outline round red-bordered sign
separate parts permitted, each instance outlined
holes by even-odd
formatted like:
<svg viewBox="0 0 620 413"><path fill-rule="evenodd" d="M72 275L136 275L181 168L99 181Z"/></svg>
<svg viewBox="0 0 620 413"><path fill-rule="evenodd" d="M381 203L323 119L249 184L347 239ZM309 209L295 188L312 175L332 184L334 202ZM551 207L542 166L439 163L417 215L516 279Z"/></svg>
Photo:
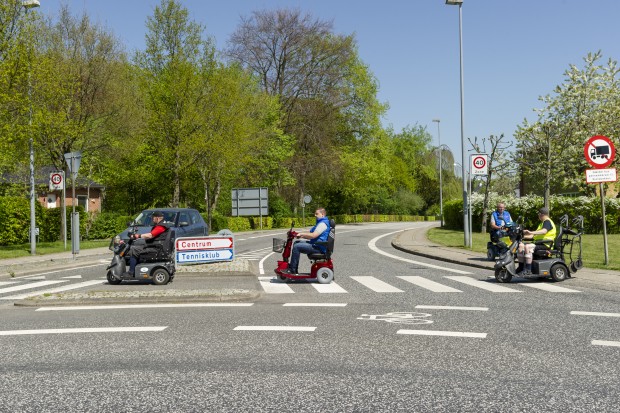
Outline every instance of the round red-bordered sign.
<svg viewBox="0 0 620 413"><path fill-rule="evenodd" d="M58 185L62 183L62 175L58 173L55 173L51 175L51 181L54 185Z"/></svg>
<svg viewBox="0 0 620 413"><path fill-rule="evenodd" d="M475 156L473 160L473 164L474 168L481 170L481 169L485 168L486 164L486 157L480 156Z"/></svg>
<svg viewBox="0 0 620 413"><path fill-rule="evenodd" d="M584 147L584 155L587 162L594 168L607 168L614 161L616 152L613 142L606 136L599 135L589 138Z"/></svg>

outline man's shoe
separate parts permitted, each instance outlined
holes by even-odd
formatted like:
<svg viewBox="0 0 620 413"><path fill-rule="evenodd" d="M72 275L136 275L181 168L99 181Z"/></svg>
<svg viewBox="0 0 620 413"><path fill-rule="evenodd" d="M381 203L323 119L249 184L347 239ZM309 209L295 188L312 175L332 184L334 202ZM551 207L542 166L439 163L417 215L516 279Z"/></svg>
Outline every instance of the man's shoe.
<svg viewBox="0 0 620 413"><path fill-rule="evenodd" d="M522 271L517 273L517 276L522 277L527 277L533 275L531 271L529 270L522 270Z"/></svg>
<svg viewBox="0 0 620 413"><path fill-rule="evenodd" d="M286 269L282 271L283 274L294 275L298 275L297 270L294 271L289 268Z"/></svg>

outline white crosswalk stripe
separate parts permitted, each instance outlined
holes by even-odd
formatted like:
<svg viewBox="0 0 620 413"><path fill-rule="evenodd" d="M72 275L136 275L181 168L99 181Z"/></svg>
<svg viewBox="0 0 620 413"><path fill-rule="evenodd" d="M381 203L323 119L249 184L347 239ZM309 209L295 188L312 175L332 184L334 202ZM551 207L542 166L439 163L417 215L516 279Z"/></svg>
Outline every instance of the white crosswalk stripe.
<svg viewBox="0 0 620 413"><path fill-rule="evenodd" d="M435 292L462 292L462 291L439 283L425 278L420 276L399 276L397 277L418 286L429 290Z"/></svg>
<svg viewBox="0 0 620 413"><path fill-rule="evenodd" d="M376 292L385 292L394 293L403 292L403 290L394 287L389 284L374 277L370 276L352 276L351 278L370 289Z"/></svg>
<svg viewBox="0 0 620 413"><path fill-rule="evenodd" d="M101 285L108 282L100 280L92 280L79 283L66 285L59 287L43 290L32 291L28 293L3 297L0 297L0 299L5 300L18 300L27 298L33 296L45 294L50 294L82 288L91 286L96 285Z"/></svg>
<svg viewBox="0 0 620 413"><path fill-rule="evenodd" d="M26 283L17 285L10 287L0 288L0 294L30 289L47 286L55 284L67 282L67 280L52 280L48 281L42 281L30 283Z"/></svg>
<svg viewBox="0 0 620 413"><path fill-rule="evenodd" d="M521 293L522 291L515 289L496 284L486 281L481 281L470 277L464 276L443 276L446 278L472 286L485 290L493 292L506 293Z"/></svg>
<svg viewBox="0 0 620 413"><path fill-rule="evenodd" d="M348 289L356 289L346 280L350 279L356 281L355 285L360 285L372 291L380 293L401 293L415 291L418 287L435 293L463 293L464 291L434 280L419 276L397 276L396 278L414 285L413 289L408 290L400 288L373 276L352 276L343 278L346 288L335 282L328 284L321 284L310 281L310 285L319 293L349 293ZM479 280L468 276L444 276L445 282L455 281L473 288L495 293L521 293L528 289L523 286L551 293L576 293L580 291L548 283L513 283L508 286L498 284L492 281ZM295 293L297 289L307 292L307 283L285 283L278 280L274 277L258 277L260 283L265 292L269 294L288 294Z"/></svg>

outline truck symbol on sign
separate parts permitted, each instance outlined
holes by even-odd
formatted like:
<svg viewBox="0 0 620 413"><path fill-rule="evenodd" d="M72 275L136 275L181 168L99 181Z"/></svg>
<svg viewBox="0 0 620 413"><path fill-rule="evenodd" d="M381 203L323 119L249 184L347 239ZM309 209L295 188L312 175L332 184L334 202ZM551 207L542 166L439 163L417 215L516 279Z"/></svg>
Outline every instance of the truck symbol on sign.
<svg viewBox="0 0 620 413"><path fill-rule="evenodd" d="M594 160L598 158L603 159L609 159L610 147L606 145L604 146L596 146L592 148L590 148L590 157L593 161Z"/></svg>

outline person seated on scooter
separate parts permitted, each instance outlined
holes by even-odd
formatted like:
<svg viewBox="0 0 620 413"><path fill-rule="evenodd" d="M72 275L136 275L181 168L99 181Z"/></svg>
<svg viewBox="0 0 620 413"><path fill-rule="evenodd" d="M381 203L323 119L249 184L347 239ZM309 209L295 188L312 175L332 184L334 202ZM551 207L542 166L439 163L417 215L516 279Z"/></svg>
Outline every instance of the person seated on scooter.
<svg viewBox="0 0 620 413"><path fill-rule="evenodd" d="M297 242L293 245L289 267L285 272L291 274L298 274L298 266L301 253L307 254L318 253L326 253L327 251L325 246L315 244L318 242L323 242L327 241L330 230L330 224L324 208L317 208L315 212L316 222L309 232L301 232L297 234L297 237L309 240L309 242Z"/></svg>
<svg viewBox="0 0 620 413"><path fill-rule="evenodd" d="M517 270L519 276L523 276L532 275L531 271L534 251L537 250L549 249L555 240L556 234L556 226L550 218L548 208L543 207L538 210L538 217L541 222L535 231L523 230L524 237L528 237L532 236L534 242L539 241L545 241L544 245L537 245L534 243L520 243L518 250L519 266Z"/></svg>
<svg viewBox="0 0 620 413"><path fill-rule="evenodd" d="M153 227L149 233L141 234L133 234L132 239L134 240L128 253L130 265L129 274L133 277L135 273L135 269L140 260L140 255L148 251L148 249L158 248L159 246L157 242L160 239L164 239L162 235L168 230L167 226L163 225L164 215L161 211L154 211L151 217L153 223Z"/></svg>
<svg viewBox="0 0 620 413"><path fill-rule="evenodd" d="M491 240L494 242L498 242L500 238L507 236L507 233L505 229L505 225L512 223L512 219L509 212L505 210L505 205L502 201L497 204L496 210L491 214L490 227L491 225Z"/></svg>

